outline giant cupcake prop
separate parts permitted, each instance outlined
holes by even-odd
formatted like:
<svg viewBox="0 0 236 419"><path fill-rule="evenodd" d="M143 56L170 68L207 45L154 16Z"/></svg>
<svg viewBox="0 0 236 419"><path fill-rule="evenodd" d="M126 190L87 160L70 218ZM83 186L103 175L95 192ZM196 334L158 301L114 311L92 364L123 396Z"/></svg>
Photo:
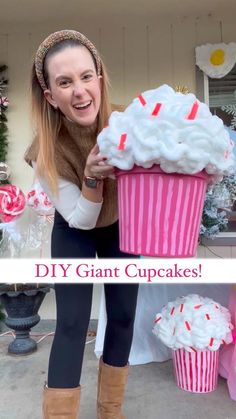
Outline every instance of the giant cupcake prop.
<svg viewBox="0 0 236 419"><path fill-rule="evenodd" d="M228 133L224 128L223 123L218 117L211 114L208 107L203 103L199 102L193 94L183 94L175 91L166 84L156 89L144 92L131 103L124 112L113 112L110 117L108 126L102 130L98 137L98 143L101 153L108 158L108 163L117 167L120 228L120 249L128 253L165 257L191 257L195 255L198 241L199 230L207 183L209 179L213 182L232 172L235 163L232 151L233 145Z"/></svg>
<svg viewBox="0 0 236 419"><path fill-rule="evenodd" d="M218 376L218 363L219 349L220 345L232 342L232 327L229 311L211 299L192 294L185 297L177 298L175 302L170 302L156 315L155 324L153 331L161 340L166 345L172 349L173 360L176 380L177 384L181 389L193 392L203 393L212 391L216 388Z"/></svg>

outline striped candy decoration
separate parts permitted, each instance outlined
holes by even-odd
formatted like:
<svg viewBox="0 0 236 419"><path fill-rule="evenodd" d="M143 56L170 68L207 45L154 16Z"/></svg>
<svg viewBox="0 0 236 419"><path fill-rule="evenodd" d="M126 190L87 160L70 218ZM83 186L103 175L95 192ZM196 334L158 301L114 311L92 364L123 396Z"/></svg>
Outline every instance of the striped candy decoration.
<svg viewBox="0 0 236 419"><path fill-rule="evenodd" d="M135 167L129 171L118 171L118 194L120 229L120 249L125 252L129 253L149 256L170 257L193 257L196 252L207 181L207 176L204 171L195 175L167 174L161 170L158 165L154 165L151 169L145 169L141 167Z"/></svg>
<svg viewBox="0 0 236 419"><path fill-rule="evenodd" d="M189 352L183 349L172 350L172 356L174 367L175 377L177 385L182 389L186 391L197 393L205 393L213 391L216 389L218 380L218 370L219 354L219 350L215 351L197 351Z"/></svg>

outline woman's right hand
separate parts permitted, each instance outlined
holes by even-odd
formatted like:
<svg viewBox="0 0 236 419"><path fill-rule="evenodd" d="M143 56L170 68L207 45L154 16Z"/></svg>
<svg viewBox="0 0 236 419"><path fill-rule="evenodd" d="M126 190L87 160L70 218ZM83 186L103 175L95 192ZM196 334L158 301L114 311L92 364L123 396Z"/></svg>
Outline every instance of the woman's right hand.
<svg viewBox="0 0 236 419"><path fill-rule="evenodd" d="M87 158L84 174L86 176L100 178L105 178L113 174L114 172L114 167L110 165L106 164L106 158L100 155L98 145L96 144L92 149L89 154Z"/></svg>

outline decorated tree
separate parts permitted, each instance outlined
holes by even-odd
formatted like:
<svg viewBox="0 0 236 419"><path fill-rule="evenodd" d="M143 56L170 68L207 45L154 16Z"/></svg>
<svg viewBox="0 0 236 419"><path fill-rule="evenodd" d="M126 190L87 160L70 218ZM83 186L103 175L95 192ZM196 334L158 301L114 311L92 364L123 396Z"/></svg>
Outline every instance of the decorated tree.
<svg viewBox="0 0 236 419"><path fill-rule="evenodd" d="M236 174L231 174L233 175L224 177L222 181L210 188L207 192L205 201L204 206L201 226L200 233L200 243L204 237L214 239L221 231L226 231L228 227L229 215L231 209L235 201L236 197Z"/></svg>
<svg viewBox="0 0 236 419"><path fill-rule="evenodd" d="M204 237L213 239L215 237L221 232L227 230L229 219L230 210L235 207L236 197L236 171L230 176L225 176L221 182L208 190L204 206L202 221L200 232L200 243ZM230 137L236 130L236 104L222 105L221 108L215 108L216 114L227 123L227 128L230 133Z"/></svg>
<svg viewBox="0 0 236 419"><path fill-rule="evenodd" d="M6 114L8 106L8 100L5 94L8 82L5 75L7 69L6 65L0 65L0 162L6 162L7 156L8 141L7 138L8 131L7 124L7 118ZM1 309L1 304L0 306L0 324L3 319L4 315ZM7 183L7 181L3 180L0 181L3 183ZM1 240L1 230L0 232L0 242Z"/></svg>
<svg viewBox="0 0 236 419"><path fill-rule="evenodd" d="M201 243L204 237L213 239L215 237L221 232L227 230L228 221L227 212L223 209L226 205L220 202L217 195L213 188L207 192L204 205L201 225L200 232L200 241Z"/></svg>

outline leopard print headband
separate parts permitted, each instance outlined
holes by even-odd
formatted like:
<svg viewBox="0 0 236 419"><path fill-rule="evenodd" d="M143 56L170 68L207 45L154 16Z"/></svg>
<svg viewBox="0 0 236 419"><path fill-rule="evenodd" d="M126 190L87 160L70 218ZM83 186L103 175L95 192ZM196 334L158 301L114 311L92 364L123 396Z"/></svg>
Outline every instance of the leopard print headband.
<svg viewBox="0 0 236 419"><path fill-rule="evenodd" d="M55 45L60 42L68 39L77 40L88 49L94 58L96 63L98 77L99 75L100 77L102 68L101 60L99 56L98 52L92 42L87 39L82 33L72 30L62 30L53 33L46 38L40 45L36 53L35 60L35 69L38 81L43 91L45 91L48 87L45 81L43 72L44 60L48 51Z"/></svg>

